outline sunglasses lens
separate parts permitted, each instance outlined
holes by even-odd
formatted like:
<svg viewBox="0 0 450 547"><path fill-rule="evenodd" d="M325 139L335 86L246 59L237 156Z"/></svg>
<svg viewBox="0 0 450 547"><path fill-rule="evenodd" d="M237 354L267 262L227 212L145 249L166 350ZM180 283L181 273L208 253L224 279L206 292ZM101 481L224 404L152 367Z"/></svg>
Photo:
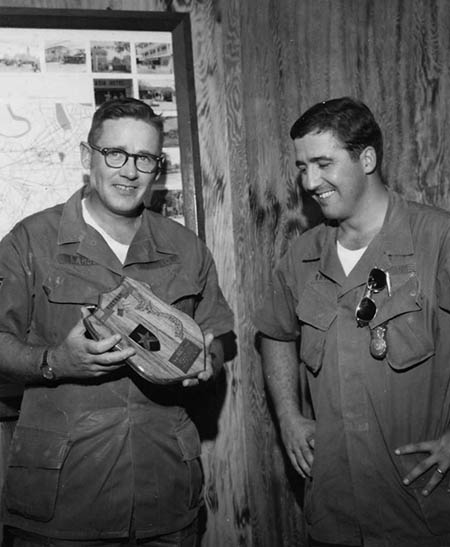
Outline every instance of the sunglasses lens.
<svg viewBox="0 0 450 547"><path fill-rule="evenodd" d="M386 273L382 270L377 268L373 268L370 272L368 277L367 286L371 291L376 293L381 291L385 288L387 284Z"/></svg>
<svg viewBox="0 0 450 547"><path fill-rule="evenodd" d="M357 320L363 323L368 323L375 317L377 310L376 306L373 300L367 297L363 297L360 302L356 310L356 316Z"/></svg>

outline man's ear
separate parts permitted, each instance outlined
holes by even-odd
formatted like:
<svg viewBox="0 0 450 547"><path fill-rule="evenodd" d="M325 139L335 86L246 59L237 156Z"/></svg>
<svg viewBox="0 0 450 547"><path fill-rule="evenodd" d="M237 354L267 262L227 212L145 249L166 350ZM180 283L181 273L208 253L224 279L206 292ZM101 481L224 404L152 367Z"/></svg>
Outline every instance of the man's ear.
<svg viewBox="0 0 450 547"><path fill-rule="evenodd" d="M360 156L360 160L364 170L365 174L372 174L376 170L377 166L377 157L376 152L373 146L368 146L361 152Z"/></svg>
<svg viewBox="0 0 450 547"><path fill-rule="evenodd" d="M84 169L89 170L91 166L91 157L92 151L87 142L80 142L80 147L81 163Z"/></svg>

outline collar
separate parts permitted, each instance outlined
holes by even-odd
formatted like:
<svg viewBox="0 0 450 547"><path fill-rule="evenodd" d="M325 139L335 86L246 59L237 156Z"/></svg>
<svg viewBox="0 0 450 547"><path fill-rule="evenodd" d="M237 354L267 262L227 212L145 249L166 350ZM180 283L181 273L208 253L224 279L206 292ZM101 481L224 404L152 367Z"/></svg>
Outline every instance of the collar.
<svg viewBox="0 0 450 547"><path fill-rule="evenodd" d="M82 215L81 200L83 197L84 191L84 187L74 193L64 205L59 227L57 244L60 245L79 242L84 238L86 230L86 225L83 220Z"/></svg>
<svg viewBox="0 0 450 547"><path fill-rule="evenodd" d="M302 259L303 262L320 261L319 268L320 273L347 289L365 283L367 278L367 272L375 265L384 269L388 269L392 263L390 257L396 256L403 257L414 255L414 247L409 218L408 205L406 199L388 188L389 203L384 222L380 231L369 245L363 256L347 278L344 273L336 251L337 227L325 223L320 226L315 238L311 239L310 244Z"/></svg>
<svg viewBox="0 0 450 547"><path fill-rule="evenodd" d="M130 246L126 264L144 262L152 262L167 258L168 255L178 255L177 251L165 226L169 221L147 209L144 209L142 222ZM83 221L81 201L84 196L84 186L70 197L64 206L60 222L57 241L59 246L78 243L76 252L103 264L100 260L104 245L99 245L91 236L93 231ZM103 238L99 237L103 243Z"/></svg>
<svg viewBox="0 0 450 547"><path fill-rule="evenodd" d="M389 203L386 217L381 230L375 239L379 237L383 239L384 250L386 255L393 256L408 256L414 254L414 246L410 223L410 219L408 203L402 196L388 188L389 198Z"/></svg>

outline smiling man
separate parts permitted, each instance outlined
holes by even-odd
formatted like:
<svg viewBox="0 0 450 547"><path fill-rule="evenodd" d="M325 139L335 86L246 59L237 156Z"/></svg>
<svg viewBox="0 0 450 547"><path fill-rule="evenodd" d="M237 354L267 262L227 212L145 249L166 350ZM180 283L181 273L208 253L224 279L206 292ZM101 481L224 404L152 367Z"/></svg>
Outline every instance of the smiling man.
<svg viewBox="0 0 450 547"><path fill-rule="evenodd" d="M254 322L262 334L262 357L266 381L273 399L285 448L294 468L306 480L305 513L311 546L430 547L450 545L450 334L450 215L443 211L407 201L386 186L381 177L382 133L369 108L359 101L346 97L315 104L296 121L291 130L302 187L319 205L326 220L294 240L273 275L271 290ZM299 389L300 378L307 384Z"/></svg>
<svg viewBox="0 0 450 547"><path fill-rule="evenodd" d="M90 182L66 202L22 220L0 243L0 373L5 377L26 384L22 406L12 445L5 485L2 521L8 525L9 541L15 547L37 545L69 546L124 545L195 547L197 539L197 516L201 501L202 481L199 435L185 408L185 391L193 384L208 380L223 364L224 354L221 338L232 330L232 315L218 285L216 271L210 252L192 231L145 208L143 199L162 168L162 124L149 106L133 98L105 102L95 113L87 141L81 144L82 163L90 172ZM135 353L133 348L117 350L118 334L96 342L87 336L82 317L86 306L98 304L99 295L118 286L124 276L149 284L156 296L193 317L203 331L208 354L206 369L182 385L163 386L151 384L135 373L125 361Z"/></svg>

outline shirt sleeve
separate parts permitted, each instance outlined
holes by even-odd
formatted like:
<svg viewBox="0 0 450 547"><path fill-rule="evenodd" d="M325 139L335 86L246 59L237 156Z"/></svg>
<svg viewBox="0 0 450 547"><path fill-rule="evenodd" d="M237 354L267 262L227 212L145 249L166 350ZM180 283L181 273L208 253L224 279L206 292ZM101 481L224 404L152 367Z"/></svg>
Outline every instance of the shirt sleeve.
<svg viewBox="0 0 450 547"><path fill-rule="evenodd" d="M447 229L447 233L446 233L443 246L441 250L437 276L437 294L438 306L446 312L450 312L450 229Z"/></svg>
<svg viewBox="0 0 450 547"><path fill-rule="evenodd" d="M219 285L216 267L210 252L205 246L203 252L203 258L199 276L202 289L200 298L195 309L194 318L203 331L210 330L216 338L232 330L234 325L233 314L225 298Z"/></svg>
<svg viewBox="0 0 450 547"><path fill-rule="evenodd" d="M279 267L275 270L272 281L269 285L262 307L257 310L254 316L254 324L258 331L272 338L283 341L294 341L298 337L300 333L298 320L295 309L295 296L292 288L292 284L286 280L290 277L291 265L291 257L289 251L280 263Z"/></svg>
<svg viewBox="0 0 450 547"><path fill-rule="evenodd" d="M27 256L20 239L15 232L10 232L0 243L0 332L13 334L22 340L26 339L30 321L33 300L32 277L31 269L26 264Z"/></svg>

